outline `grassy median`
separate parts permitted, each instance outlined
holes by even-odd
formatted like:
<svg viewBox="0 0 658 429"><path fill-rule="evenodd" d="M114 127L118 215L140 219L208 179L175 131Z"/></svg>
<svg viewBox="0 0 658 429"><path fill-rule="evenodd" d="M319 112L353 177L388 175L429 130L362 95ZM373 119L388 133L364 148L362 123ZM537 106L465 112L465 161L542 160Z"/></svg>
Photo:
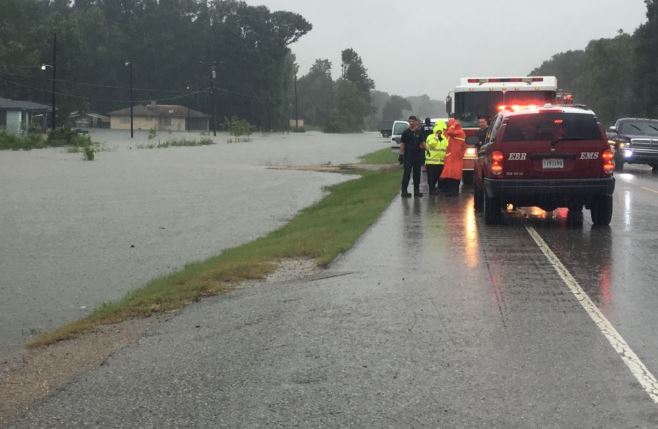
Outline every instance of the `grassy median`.
<svg viewBox="0 0 658 429"><path fill-rule="evenodd" d="M179 271L152 281L118 301L102 305L85 318L70 323L54 331L43 334L28 345L34 347L47 345L92 331L100 325L111 324L137 317L145 317L158 313L179 309L205 296L216 295L232 289L236 284L248 280L258 280L275 271L280 260L288 258L312 258L321 266L326 266L338 255L352 247L358 238L375 222L397 193L399 186L399 172L395 167L378 171L362 171L359 178L328 188L329 193L319 202L303 210L286 225L257 240L225 251L204 261L189 264ZM371 164L387 164L395 160L388 148L363 157L361 162Z"/></svg>

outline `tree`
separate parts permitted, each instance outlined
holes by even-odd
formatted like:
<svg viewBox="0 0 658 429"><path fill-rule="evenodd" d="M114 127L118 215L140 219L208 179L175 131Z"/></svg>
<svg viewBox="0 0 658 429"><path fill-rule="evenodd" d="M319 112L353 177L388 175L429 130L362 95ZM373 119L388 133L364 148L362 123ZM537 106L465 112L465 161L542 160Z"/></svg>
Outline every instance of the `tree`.
<svg viewBox="0 0 658 429"><path fill-rule="evenodd" d="M354 132L359 132L363 130L363 122L365 116L370 109L370 105L364 98L358 87L352 81L345 79L339 79L336 84L337 90L337 100L336 107L326 128L327 132L343 133Z"/></svg>
<svg viewBox="0 0 658 429"><path fill-rule="evenodd" d="M347 49L342 52L342 66L341 64L342 77L338 81L336 85L337 89L336 104L329 124L326 129L328 132L355 132L362 131L364 127L366 118L373 110L371 103L370 92L374 87L374 83L368 76L367 71L359 55L352 49Z"/></svg>
<svg viewBox="0 0 658 429"><path fill-rule="evenodd" d="M389 122L400 119L402 116L404 110L411 110L412 107L410 102L406 99L400 96L396 95L392 95L387 103L384 108L382 114L382 121Z"/></svg>
<svg viewBox="0 0 658 429"><path fill-rule="evenodd" d="M307 74L300 78L298 82L298 87L300 110L306 122L315 126L325 127L328 123L333 106L333 98L334 84L331 73L332 69L332 65L330 61L326 59L317 59Z"/></svg>
<svg viewBox="0 0 658 429"><path fill-rule="evenodd" d="M585 51L585 71L582 81L578 85L582 101L594 108L600 120L604 123L613 123L616 118L630 114L635 107L633 102L631 77L633 72L633 51L629 48L633 42L631 36L620 31L617 37L610 39L602 39L590 42Z"/></svg>
<svg viewBox="0 0 658 429"><path fill-rule="evenodd" d="M348 80L354 84L361 95L370 103L370 91L375 88L374 81L367 75L367 70L364 66L361 57L351 48L342 51L342 78Z"/></svg>
<svg viewBox="0 0 658 429"><path fill-rule="evenodd" d="M635 67L633 75L634 77L634 99L637 104L638 113L643 116L654 117L658 117L658 57L655 56L658 49L658 2L655 0L646 0L647 8L647 22L638 28L634 36L634 49Z"/></svg>
<svg viewBox="0 0 658 429"><path fill-rule="evenodd" d="M530 75L535 76L544 75L557 76L560 87L566 90L572 91L576 90L585 70L585 50L570 50L554 55L551 59L544 62L537 68L531 71Z"/></svg>
<svg viewBox="0 0 658 429"><path fill-rule="evenodd" d="M383 110L386 105L391 97L387 92L374 90L370 92L371 102L371 106L370 113L366 119L365 124L365 128L368 130L379 130L381 126Z"/></svg>
<svg viewBox="0 0 658 429"><path fill-rule="evenodd" d="M119 1L97 0L0 0L0 89L4 97L28 99L48 103L50 95L50 77L39 69L42 63L50 64L52 56L51 41L53 32L57 34L58 107L62 118L68 110L89 110L105 112L124 107L128 104L128 72L124 64L128 59L134 66L134 98L140 102L155 100L169 104L184 104L201 111L212 111L213 102L208 89L211 85L210 67L216 66L216 104L219 117L240 116L264 128L283 128L287 119L291 87L296 68L289 46L310 31L312 27L302 16L289 12L272 12L264 6L252 6L237 0L208 1L204 0L127 0Z"/></svg>

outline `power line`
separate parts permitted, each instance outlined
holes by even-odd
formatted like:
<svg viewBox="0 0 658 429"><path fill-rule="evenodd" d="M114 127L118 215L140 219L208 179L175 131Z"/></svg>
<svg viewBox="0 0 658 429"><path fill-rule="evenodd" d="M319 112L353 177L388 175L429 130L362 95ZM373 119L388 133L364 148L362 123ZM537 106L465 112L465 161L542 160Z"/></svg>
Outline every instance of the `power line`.
<svg viewBox="0 0 658 429"><path fill-rule="evenodd" d="M66 83L74 85L86 86L102 88L109 89L120 89L127 90L130 88L128 86L96 84L87 82L81 82L73 81L65 79L57 78L56 82ZM180 91L168 89L139 88L132 87L134 91L151 92L161 92L180 93ZM0 76L2 74L11 76L24 77L24 74L5 72L0 71Z"/></svg>
<svg viewBox="0 0 658 429"><path fill-rule="evenodd" d="M156 99L151 98L145 99L140 99L132 100L136 103L148 103L152 101L160 102L163 101L170 101L184 98L199 94L208 92L210 88L204 88L196 91L181 93L180 92L175 96ZM122 99L109 99L92 97L83 95L79 95L65 92L56 91L54 95L71 98L76 98L91 101L114 103L122 103L127 102L130 100ZM52 91L42 88L32 86L9 80L0 76L0 80L12 85L29 89L46 94L52 94Z"/></svg>

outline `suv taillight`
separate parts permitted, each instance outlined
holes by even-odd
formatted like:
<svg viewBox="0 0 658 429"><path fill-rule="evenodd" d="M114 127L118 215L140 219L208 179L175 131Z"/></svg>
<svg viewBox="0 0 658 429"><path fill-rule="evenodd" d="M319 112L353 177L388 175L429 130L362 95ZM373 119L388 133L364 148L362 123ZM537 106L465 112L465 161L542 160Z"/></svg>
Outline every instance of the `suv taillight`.
<svg viewBox="0 0 658 429"><path fill-rule="evenodd" d="M503 168L504 154L499 151L494 151L491 155L491 161L490 170L492 175L496 176L500 176L503 172Z"/></svg>
<svg viewBox="0 0 658 429"><path fill-rule="evenodd" d="M602 152L601 157L601 158L603 162L603 170L605 174L609 175L613 174L613 173L615 169L614 156L613 152L609 149L607 149Z"/></svg>

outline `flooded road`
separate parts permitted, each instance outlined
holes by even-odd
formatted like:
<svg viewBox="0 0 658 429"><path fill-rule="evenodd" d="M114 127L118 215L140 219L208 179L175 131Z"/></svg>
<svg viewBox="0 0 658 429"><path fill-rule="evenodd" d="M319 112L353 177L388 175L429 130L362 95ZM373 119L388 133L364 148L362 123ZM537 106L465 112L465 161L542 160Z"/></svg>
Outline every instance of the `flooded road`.
<svg viewBox="0 0 658 429"><path fill-rule="evenodd" d="M276 166L355 162L359 156L388 146L377 134L327 135L319 133L254 135L251 142L226 144L227 135L219 135L214 146L155 149L136 149L140 146L182 138L186 135L162 133L149 141L147 132L138 132L133 142L126 132L103 130L92 133L93 140L102 142L106 151L98 152L94 162L82 162L80 154L72 154L63 149L49 149L26 152L0 152L0 352L0 363L37 334L83 316L101 303L118 299L156 277L180 269L184 264L214 255L224 249L250 241L284 224L300 210L322 197L322 187L348 180L346 175L268 169Z"/></svg>
<svg viewBox="0 0 658 429"><path fill-rule="evenodd" d="M515 427L658 428L658 407L628 362L594 319L564 280L580 286L601 314L651 375L658 373L656 242L657 237L658 179L642 167L629 166L617 178L616 206L611 227L593 228L587 211L582 227L568 224L565 212L517 211L506 214L503 225L487 226L473 211L473 195L467 191L455 198L396 199L354 248L334 263L325 277L292 280L243 289L193 305L137 343L110 358L106 364L49 398L17 424L22 428L54 423L125 426L304 427L393 427L510 428Z"/></svg>

